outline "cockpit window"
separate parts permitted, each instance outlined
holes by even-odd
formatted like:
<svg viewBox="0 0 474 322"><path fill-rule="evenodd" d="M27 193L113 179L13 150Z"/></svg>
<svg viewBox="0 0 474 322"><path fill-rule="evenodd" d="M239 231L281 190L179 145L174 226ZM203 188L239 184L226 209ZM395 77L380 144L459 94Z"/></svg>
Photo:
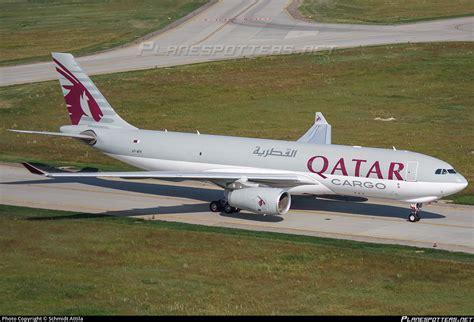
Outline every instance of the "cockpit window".
<svg viewBox="0 0 474 322"><path fill-rule="evenodd" d="M444 175L449 173L450 174L456 174L457 172L453 169L437 169L435 172L435 174L440 175L440 174Z"/></svg>

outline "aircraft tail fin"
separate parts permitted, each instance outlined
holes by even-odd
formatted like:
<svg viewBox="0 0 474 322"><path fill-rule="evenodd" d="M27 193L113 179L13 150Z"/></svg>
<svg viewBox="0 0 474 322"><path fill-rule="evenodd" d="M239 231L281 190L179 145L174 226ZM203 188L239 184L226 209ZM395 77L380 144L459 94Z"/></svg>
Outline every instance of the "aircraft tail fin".
<svg viewBox="0 0 474 322"><path fill-rule="evenodd" d="M67 53L52 53L52 57L66 103L72 125L78 125L98 126L110 128L124 128L132 129L136 128L123 120L114 110L92 81L80 66L72 55Z"/></svg>

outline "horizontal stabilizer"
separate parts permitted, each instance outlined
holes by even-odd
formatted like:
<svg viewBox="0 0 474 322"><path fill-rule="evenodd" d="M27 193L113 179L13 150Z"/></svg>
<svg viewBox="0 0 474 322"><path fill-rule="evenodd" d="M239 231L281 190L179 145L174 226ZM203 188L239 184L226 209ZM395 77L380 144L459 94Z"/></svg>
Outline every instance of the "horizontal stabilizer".
<svg viewBox="0 0 474 322"><path fill-rule="evenodd" d="M317 112L315 118L315 123L301 138L296 141L302 143L323 144L331 144L331 126L326 120L321 112Z"/></svg>
<svg viewBox="0 0 474 322"><path fill-rule="evenodd" d="M9 129L9 131L18 133L35 134L46 135L53 136L68 137L80 139L89 140L94 140L97 139L93 136L85 134L75 134L69 133L53 132L37 131L21 130L17 130Z"/></svg>

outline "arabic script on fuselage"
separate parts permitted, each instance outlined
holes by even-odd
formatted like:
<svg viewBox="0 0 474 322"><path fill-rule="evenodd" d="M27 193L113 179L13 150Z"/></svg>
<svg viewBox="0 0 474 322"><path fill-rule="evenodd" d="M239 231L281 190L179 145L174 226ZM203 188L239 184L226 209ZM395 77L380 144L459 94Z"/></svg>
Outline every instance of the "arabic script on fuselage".
<svg viewBox="0 0 474 322"><path fill-rule="evenodd" d="M263 149L259 146L258 146L253 150L253 154L262 157L274 156L275 157L286 157L293 158L297 155L297 150L292 149L280 150L273 148Z"/></svg>

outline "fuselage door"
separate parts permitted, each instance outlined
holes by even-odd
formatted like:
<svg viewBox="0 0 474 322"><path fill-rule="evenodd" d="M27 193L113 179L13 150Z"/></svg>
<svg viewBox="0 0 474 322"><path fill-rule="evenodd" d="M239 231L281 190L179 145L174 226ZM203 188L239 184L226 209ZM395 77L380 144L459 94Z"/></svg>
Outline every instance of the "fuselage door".
<svg viewBox="0 0 474 322"><path fill-rule="evenodd" d="M406 180L410 182L414 182L417 181L417 173L418 165L419 163L415 161L409 161L407 165Z"/></svg>

